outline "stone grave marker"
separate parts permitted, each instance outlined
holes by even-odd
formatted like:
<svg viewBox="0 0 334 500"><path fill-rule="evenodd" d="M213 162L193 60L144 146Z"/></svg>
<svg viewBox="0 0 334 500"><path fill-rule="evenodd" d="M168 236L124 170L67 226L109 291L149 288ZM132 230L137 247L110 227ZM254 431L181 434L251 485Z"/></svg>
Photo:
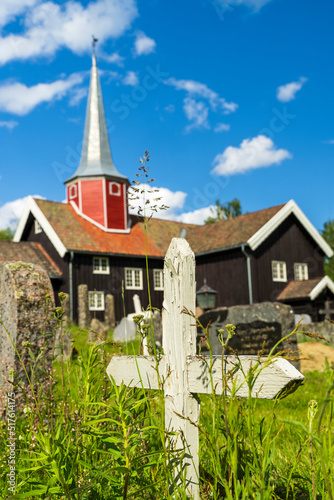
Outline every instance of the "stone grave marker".
<svg viewBox="0 0 334 500"><path fill-rule="evenodd" d="M228 345L242 355L257 355L261 350L264 355L268 355L271 349L285 336L292 332L295 327L295 322L293 310L290 306L276 302L264 302L251 305L246 305L216 308L205 313L199 317L199 320L205 328L210 322L209 333L212 351L213 355L218 355L222 353L222 346L219 340L218 335L219 330L223 328L225 337L227 334L223 327L227 324L233 324L236 328L236 333L230 341ZM289 343L285 342L279 346L279 350L285 349L289 349L298 356L297 340L296 335L289 338ZM299 360L292 360L292 364L299 370ZM203 336L203 332L198 330L198 342ZM202 353L206 353L205 345L201 344Z"/></svg>
<svg viewBox="0 0 334 500"><path fill-rule="evenodd" d="M14 262L0 263L0 401L0 413L3 413L6 403L6 392L16 392L16 408L21 407L23 402L23 392L17 388L13 391L13 386L10 380L15 384L19 383L28 388L28 382L24 370L10 339L9 334L16 347L26 368L29 377L32 377L31 362L28 345L35 356L43 350L41 366L43 369L50 370L51 366L56 320L50 318L50 311L55 307L51 282L45 270L37 265L18 261ZM37 369L41 385L44 389L48 384L40 369ZM46 309L46 295L50 295L49 304L49 310ZM41 332L46 332L45 338Z"/></svg>

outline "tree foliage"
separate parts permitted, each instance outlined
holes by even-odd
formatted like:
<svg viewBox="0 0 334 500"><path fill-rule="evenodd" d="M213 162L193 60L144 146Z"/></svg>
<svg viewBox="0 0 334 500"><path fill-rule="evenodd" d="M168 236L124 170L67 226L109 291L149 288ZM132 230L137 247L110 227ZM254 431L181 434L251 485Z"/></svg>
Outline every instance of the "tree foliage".
<svg viewBox="0 0 334 500"><path fill-rule="evenodd" d="M216 207L211 209L213 216L209 216L204 222L208 224L232 218L238 216L242 214L242 210L240 202L238 198L234 198L233 200L228 202L222 203L218 200L216 200Z"/></svg>
<svg viewBox="0 0 334 500"><path fill-rule="evenodd" d="M324 223L324 227L322 231L322 235L323 237L332 249L334 250L334 220L330 220ZM327 258L325 259L324 268L325 275L328 275L333 281L334 279L334 257L328 259Z"/></svg>
<svg viewBox="0 0 334 500"><path fill-rule="evenodd" d="M8 228L1 230L0 231L0 240L12 241L14 234L12 230L8 227Z"/></svg>

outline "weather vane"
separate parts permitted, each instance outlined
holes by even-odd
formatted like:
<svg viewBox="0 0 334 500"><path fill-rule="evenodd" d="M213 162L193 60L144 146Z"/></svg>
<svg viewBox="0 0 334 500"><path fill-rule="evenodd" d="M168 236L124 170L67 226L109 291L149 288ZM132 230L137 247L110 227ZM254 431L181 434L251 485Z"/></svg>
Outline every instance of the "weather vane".
<svg viewBox="0 0 334 500"><path fill-rule="evenodd" d="M98 41L97 37L96 39L94 35L92 35L92 48L94 55L95 53L95 46Z"/></svg>

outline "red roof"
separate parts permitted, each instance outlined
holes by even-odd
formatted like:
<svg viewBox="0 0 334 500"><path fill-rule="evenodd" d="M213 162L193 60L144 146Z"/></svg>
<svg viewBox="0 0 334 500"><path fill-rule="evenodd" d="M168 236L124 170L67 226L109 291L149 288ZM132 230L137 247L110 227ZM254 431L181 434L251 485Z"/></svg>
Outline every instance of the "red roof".
<svg viewBox="0 0 334 500"><path fill-rule="evenodd" d="M28 242L24 241L20 242L6 241L0 241L0 262L8 261L23 261L39 265L45 269L50 277L59 277L63 274L60 269L46 252L40 243L34 242Z"/></svg>
<svg viewBox="0 0 334 500"><path fill-rule="evenodd" d="M309 295L316 286L324 278L322 277L312 279L308 280L296 281L290 281L283 291L278 295L277 300L281 300L302 299L309 297Z"/></svg>
<svg viewBox="0 0 334 500"><path fill-rule="evenodd" d="M180 236L182 229L186 239L195 253L217 250L246 243L248 239L252 236L285 205L280 205L271 208L247 214L230 219L202 226L152 218L147 225L147 254L152 257L164 257L172 238ZM106 232L96 226L82 217L68 204L37 199L36 203L67 250L100 253L141 256L146 255L145 240L145 226L142 218L132 216L132 226L129 234Z"/></svg>

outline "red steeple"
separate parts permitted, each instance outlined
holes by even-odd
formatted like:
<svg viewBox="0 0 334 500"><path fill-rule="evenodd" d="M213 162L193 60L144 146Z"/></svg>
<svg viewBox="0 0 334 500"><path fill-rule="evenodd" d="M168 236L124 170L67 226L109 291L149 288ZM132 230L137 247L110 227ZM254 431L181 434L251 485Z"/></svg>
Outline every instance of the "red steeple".
<svg viewBox="0 0 334 500"><path fill-rule="evenodd" d="M67 202L71 204L78 213L91 222L106 231L115 232L128 232L127 188L129 184L128 179L117 171L113 163L110 148L104 110L102 96L95 55L93 55L90 85L87 106L83 145L80 163L74 175L65 182L67 190Z"/></svg>

